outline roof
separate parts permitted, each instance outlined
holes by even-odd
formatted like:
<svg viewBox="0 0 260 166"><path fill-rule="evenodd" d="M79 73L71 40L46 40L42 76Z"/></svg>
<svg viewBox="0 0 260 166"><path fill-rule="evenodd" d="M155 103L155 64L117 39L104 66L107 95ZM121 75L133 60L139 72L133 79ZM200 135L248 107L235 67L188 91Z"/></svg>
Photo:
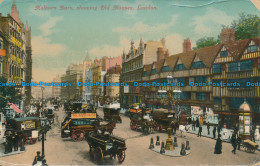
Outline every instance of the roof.
<svg viewBox="0 0 260 166"><path fill-rule="evenodd" d="M144 65L144 70L145 68L148 74L149 75L150 75L152 68L152 64L148 64L150 65Z"/></svg>
<svg viewBox="0 0 260 166"><path fill-rule="evenodd" d="M256 37L252 39L260 48L260 37Z"/></svg>
<svg viewBox="0 0 260 166"><path fill-rule="evenodd" d="M179 59L179 55L173 55L171 56L166 58L166 61L168 65L171 69L172 71L174 69L178 59Z"/></svg>
<svg viewBox="0 0 260 166"><path fill-rule="evenodd" d="M193 50L188 52L182 53L181 54L180 52L179 57L184 65L185 65L185 67L189 69L191 66L195 57L196 51L198 50Z"/></svg>
<svg viewBox="0 0 260 166"><path fill-rule="evenodd" d="M245 40L240 40L232 42L226 43L223 44L226 46L226 47L229 53L233 56L235 60L239 60L239 59L248 45L251 40L249 39L243 39Z"/></svg>
<svg viewBox="0 0 260 166"><path fill-rule="evenodd" d="M223 45L224 44L220 44L216 45L208 47L203 48L196 50L196 54L200 59L206 66L207 67L211 67L214 61L217 56Z"/></svg>

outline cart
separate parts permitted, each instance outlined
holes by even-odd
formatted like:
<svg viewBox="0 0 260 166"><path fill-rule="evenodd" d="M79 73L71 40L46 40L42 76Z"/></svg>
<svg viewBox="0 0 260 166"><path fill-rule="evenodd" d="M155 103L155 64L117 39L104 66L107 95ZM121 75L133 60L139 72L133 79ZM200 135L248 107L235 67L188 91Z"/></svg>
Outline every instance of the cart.
<svg viewBox="0 0 260 166"><path fill-rule="evenodd" d="M104 110L104 120L108 120L110 121L112 120L117 122L122 123L122 120L119 114L120 110L120 103L111 103L107 105L104 105L103 112Z"/></svg>
<svg viewBox="0 0 260 166"><path fill-rule="evenodd" d="M136 107L132 107L129 112L130 112L130 128L133 130L141 130L143 133L148 134L152 133L152 131L154 127L154 122L150 116L151 110L150 110L146 108Z"/></svg>
<svg viewBox="0 0 260 166"><path fill-rule="evenodd" d="M167 131L168 128L172 128L173 127L174 119L174 113L168 113L170 112L166 109L159 108L161 109L154 109L153 112L153 119L155 122L154 129L155 131L159 130L161 133L164 129L165 130Z"/></svg>
<svg viewBox="0 0 260 166"><path fill-rule="evenodd" d="M258 147L259 146L258 143L252 141L248 139L245 140L244 139L241 143L241 146L246 149L244 150L247 152L254 153L255 151Z"/></svg>
<svg viewBox="0 0 260 166"><path fill-rule="evenodd" d="M87 138L86 141L88 142L90 149L89 154L92 161L102 162L103 161L103 157L109 155L111 159L112 158L116 159L116 156L118 160L121 164L125 159L125 152L127 148L126 147L125 140L122 138L115 136L114 136L107 134L103 134L96 132L91 132Z"/></svg>

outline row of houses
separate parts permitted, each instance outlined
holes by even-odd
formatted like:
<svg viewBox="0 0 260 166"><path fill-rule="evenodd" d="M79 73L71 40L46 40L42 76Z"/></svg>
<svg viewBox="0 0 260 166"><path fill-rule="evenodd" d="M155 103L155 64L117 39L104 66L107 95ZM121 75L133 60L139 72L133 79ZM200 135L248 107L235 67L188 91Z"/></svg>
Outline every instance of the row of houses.
<svg viewBox="0 0 260 166"><path fill-rule="evenodd" d="M212 123L222 122L229 126L238 124L238 120L239 106L245 101L250 105L254 115L252 120L256 123L260 123L260 90L259 86L260 80L259 74L260 62L260 56L259 52L260 42L260 37L250 39L240 40L236 40L235 34L232 29L223 29L220 35L221 43L213 46L192 50L189 39L185 39L183 46L183 52L175 55L168 56L167 50L162 46L158 48L156 53L151 58L151 54L142 50L141 41L139 48L136 49L131 46L129 53L123 56L123 71L120 78L122 82L128 83L129 87L120 87L120 99L121 107L127 107L134 103L144 103L150 107L154 108L167 107L162 101L166 96L167 92L171 92L175 102L173 104L177 110L185 110L188 114L194 118L211 114L211 119ZM134 82L151 83L157 83L158 86L135 86ZM177 86L164 86L171 83ZM252 83L249 87L248 81Z"/></svg>

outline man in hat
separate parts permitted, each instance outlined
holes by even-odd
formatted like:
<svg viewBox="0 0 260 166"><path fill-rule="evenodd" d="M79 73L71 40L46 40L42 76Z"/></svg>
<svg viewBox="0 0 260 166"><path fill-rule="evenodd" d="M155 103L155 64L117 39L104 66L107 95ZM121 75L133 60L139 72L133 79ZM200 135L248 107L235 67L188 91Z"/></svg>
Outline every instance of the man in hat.
<svg viewBox="0 0 260 166"><path fill-rule="evenodd" d="M222 152L222 141L220 137L221 137L221 134L219 134L217 140L216 139L215 149L214 153L217 154L221 154Z"/></svg>

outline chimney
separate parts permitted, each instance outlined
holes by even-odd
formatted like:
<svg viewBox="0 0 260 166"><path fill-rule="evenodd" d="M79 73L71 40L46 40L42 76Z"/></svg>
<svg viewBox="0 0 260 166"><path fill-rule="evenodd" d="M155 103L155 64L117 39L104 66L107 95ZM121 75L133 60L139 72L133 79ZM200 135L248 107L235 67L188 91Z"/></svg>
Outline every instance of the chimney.
<svg viewBox="0 0 260 166"><path fill-rule="evenodd" d="M189 39L189 38L185 39L184 38L183 47L183 52L187 52L191 51L191 43Z"/></svg>
<svg viewBox="0 0 260 166"><path fill-rule="evenodd" d="M236 40L236 36L234 30L235 29L229 28L223 28L221 32L220 37L221 43L232 42L234 42Z"/></svg>
<svg viewBox="0 0 260 166"><path fill-rule="evenodd" d="M158 48L157 51L157 62L162 59L164 59L164 53L163 48Z"/></svg>

